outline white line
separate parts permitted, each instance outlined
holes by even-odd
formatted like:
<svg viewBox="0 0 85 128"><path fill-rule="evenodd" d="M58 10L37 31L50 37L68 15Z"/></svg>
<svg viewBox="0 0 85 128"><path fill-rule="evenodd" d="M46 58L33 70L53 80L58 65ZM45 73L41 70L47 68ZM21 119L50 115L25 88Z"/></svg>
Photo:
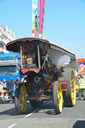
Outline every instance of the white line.
<svg viewBox="0 0 85 128"><path fill-rule="evenodd" d="M12 128L17 124L15 123L10 126L7 128Z"/></svg>
<svg viewBox="0 0 85 128"><path fill-rule="evenodd" d="M17 122L18 123L25 119L26 118L30 116L35 112L39 110L41 108L39 108L35 110L31 113L26 115L21 121ZM10 126L7 128L12 128L18 124L15 123Z"/></svg>
<svg viewBox="0 0 85 128"><path fill-rule="evenodd" d="M31 113L26 115L25 118L29 117L30 116L35 112L39 110L41 108L39 108L37 109Z"/></svg>
<svg viewBox="0 0 85 128"><path fill-rule="evenodd" d="M32 115L32 113L28 114L24 117L26 118Z"/></svg>

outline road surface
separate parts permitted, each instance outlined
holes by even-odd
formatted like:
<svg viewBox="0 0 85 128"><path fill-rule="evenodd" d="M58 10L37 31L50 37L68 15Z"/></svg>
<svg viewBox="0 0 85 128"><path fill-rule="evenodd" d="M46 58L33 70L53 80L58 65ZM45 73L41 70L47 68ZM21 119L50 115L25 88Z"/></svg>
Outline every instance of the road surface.
<svg viewBox="0 0 85 128"><path fill-rule="evenodd" d="M32 108L30 104L28 104L28 108L26 114L22 115L18 115L17 116L16 111L14 107L14 104L11 103L7 104L0 104L0 128L85 128L85 101L83 100L77 100L76 106L74 107L69 107L71 108L65 107L63 108L63 112L61 114L57 115L55 115L53 109L53 105L51 101L47 102L44 102L42 106L40 108L34 109Z"/></svg>

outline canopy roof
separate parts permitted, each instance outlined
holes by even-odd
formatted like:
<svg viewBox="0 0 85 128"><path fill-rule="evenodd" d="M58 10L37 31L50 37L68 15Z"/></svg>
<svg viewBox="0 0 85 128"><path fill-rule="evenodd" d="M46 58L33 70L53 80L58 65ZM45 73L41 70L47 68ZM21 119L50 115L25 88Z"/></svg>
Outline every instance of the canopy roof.
<svg viewBox="0 0 85 128"><path fill-rule="evenodd" d="M63 53L68 55L72 57L76 57L74 56L76 55L68 51L63 48L62 48L59 46L58 46L55 44L51 42L46 39L37 38L33 38L29 37L30 38L23 38L15 40L10 42L6 45L6 49L10 51L16 52L20 52L20 46L29 45L29 43L35 43L36 42L40 44L42 43L48 45L51 49L56 50Z"/></svg>

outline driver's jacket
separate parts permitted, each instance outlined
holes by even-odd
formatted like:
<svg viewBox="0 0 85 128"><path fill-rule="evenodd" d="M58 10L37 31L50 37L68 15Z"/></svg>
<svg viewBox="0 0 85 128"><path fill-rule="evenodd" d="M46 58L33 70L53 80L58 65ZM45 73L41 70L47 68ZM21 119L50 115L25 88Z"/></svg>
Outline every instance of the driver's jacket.
<svg viewBox="0 0 85 128"><path fill-rule="evenodd" d="M85 79L80 79L79 85L79 89L85 89Z"/></svg>

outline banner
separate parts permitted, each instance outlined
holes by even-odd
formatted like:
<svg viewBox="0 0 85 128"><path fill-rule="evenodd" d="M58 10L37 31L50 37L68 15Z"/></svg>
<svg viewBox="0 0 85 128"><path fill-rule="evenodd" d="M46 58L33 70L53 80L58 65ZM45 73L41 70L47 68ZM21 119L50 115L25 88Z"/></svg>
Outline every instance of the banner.
<svg viewBox="0 0 85 128"><path fill-rule="evenodd" d="M43 36L43 26L44 16L44 12L45 0L40 0L40 18L39 31L39 37L42 38Z"/></svg>
<svg viewBox="0 0 85 128"><path fill-rule="evenodd" d="M32 0L32 37L38 37L38 0Z"/></svg>

